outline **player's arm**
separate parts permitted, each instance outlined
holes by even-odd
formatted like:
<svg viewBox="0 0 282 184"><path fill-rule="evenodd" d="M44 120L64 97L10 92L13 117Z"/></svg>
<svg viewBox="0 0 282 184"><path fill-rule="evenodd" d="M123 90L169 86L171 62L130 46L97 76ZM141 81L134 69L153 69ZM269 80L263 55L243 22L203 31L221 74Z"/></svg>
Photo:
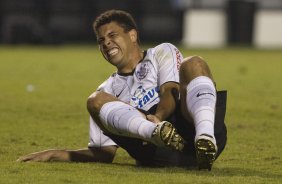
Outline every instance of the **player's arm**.
<svg viewBox="0 0 282 184"><path fill-rule="evenodd" d="M105 146L107 147L92 148L88 148L76 150L64 150L54 149L46 150L39 152L32 153L21 157L16 161L25 162L40 162L59 161L63 161L68 162L66 161L81 162L99 162L110 163L113 161L117 148L117 146Z"/></svg>
<svg viewBox="0 0 282 184"><path fill-rule="evenodd" d="M179 91L179 86L177 83L173 82L168 82L161 85L160 90L160 101L157 107L156 113L153 115L158 119L150 119L155 122L162 121L169 117L174 111L176 106L176 99L178 95ZM149 119L154 117L149 115L147 118Z"/></svg>
<svg viewBox="0 0 282 184"><path fill-rule="evenodd" d="M168 43L164 43L156 47L155 57L158 64L158 81L160 85L160 91L159 93L160 97L160 101L157 107L156 114L147 116L147 120L148 119L156 123L164 120L170 116L175 109L176 105L176 99L178 98L179 90L179 71L180 65L183 59L182 55L178 49L173 45Z"/></svg>

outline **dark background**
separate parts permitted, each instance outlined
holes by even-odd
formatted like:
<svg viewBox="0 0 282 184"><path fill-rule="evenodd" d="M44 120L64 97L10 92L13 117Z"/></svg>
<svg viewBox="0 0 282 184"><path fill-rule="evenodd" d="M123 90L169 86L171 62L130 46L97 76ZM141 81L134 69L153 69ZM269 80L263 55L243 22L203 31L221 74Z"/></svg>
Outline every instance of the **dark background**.
<svg viewBox="0 0 282 184"><path fill-rule="evenodd" d="M97 43L92 30L92 23L96 16L105 10L114 9L121 9L130 12L135 18L139 28L140 36L142 42L158 42L163 41L180 42L183 34L183 16L184 12L192 8L198 8L226 10L227 17L227 21L228 44L251 44L252 40L254 15L255 11L263 5L263 1L233 0L211 0L207 1L195 0L0 0L0 43L5 44L16 44L20 43L37 44L51 44L74 43ZM269 7L281 9L281 6L274 5Z"/></svg>

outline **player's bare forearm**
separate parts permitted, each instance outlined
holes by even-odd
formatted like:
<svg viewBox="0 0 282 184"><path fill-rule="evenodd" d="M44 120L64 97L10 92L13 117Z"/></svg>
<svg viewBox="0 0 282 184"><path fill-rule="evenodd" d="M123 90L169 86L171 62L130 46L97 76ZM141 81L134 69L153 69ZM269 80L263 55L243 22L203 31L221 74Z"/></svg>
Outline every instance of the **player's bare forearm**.
<svg viewBox="0 0 282 184"><path fill-rule="evenodd" d="M176 106L175 95L177 95L179 90L179 85L176 83L172 82L168 82L168 83L163 84L160 89L160 101L157 108L155 115L156 116L162 121L164 120L171 115L174 111Z"/></svg>
<svg viewBox="0 0 282 184"><path fill-rule="evenodd" d="M80 162L99 162L110 163L113 161L117 148L116 146L106 146L108 147L91 148L87 149L83 149L74 151L70 151L70 159L71 161Z"/></svg>
<svg viewBox="0 0 282 184"><path fill-rule="evenodd" d="M117 147L113 146L107 146L109 147L95 148L88 149L88 148L76 150L67 150L51 149L33 153L21 157L16 161L23 162L43 162L58 161L62 161L66 162L70 161L77 162L104 162L109 163L113 160Z"/></svg>

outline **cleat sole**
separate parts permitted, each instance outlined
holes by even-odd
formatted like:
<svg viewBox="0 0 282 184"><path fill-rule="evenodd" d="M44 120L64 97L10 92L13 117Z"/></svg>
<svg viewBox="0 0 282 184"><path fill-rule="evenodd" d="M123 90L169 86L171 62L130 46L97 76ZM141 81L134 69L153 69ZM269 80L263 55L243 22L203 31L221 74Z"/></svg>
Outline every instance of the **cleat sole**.
<svg viewBox="0 0 282 184"><path fill-rule="evenodd" d="M198 167L201 171L201 169L206 169L210 171L212 167L212 165L215 160L216 155L217 151L216 147L210 140L206 139L198 139L195 144L196 150L196 154L198 163Z"/></svg>

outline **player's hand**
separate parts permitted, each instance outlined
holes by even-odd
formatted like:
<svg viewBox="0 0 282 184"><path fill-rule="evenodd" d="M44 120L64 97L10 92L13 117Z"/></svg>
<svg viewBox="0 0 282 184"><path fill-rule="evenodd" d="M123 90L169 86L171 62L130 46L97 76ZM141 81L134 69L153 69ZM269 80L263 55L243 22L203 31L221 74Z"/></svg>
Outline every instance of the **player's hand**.
<svg viewBox="0 0 282 184"><path fill-rule="evenodd" d="M47 162L52 160L52 157L57 150L46 150L44 151L32 153L21 157L16 161L19 162Z"/></svg>
<svg viewBox="0 0 282 184"><path fill-rule="evenodd" d="M150 114L146 116L147 120L148 120L154 123L160 123L161 122L159 118L157 116Z"/></svg>

